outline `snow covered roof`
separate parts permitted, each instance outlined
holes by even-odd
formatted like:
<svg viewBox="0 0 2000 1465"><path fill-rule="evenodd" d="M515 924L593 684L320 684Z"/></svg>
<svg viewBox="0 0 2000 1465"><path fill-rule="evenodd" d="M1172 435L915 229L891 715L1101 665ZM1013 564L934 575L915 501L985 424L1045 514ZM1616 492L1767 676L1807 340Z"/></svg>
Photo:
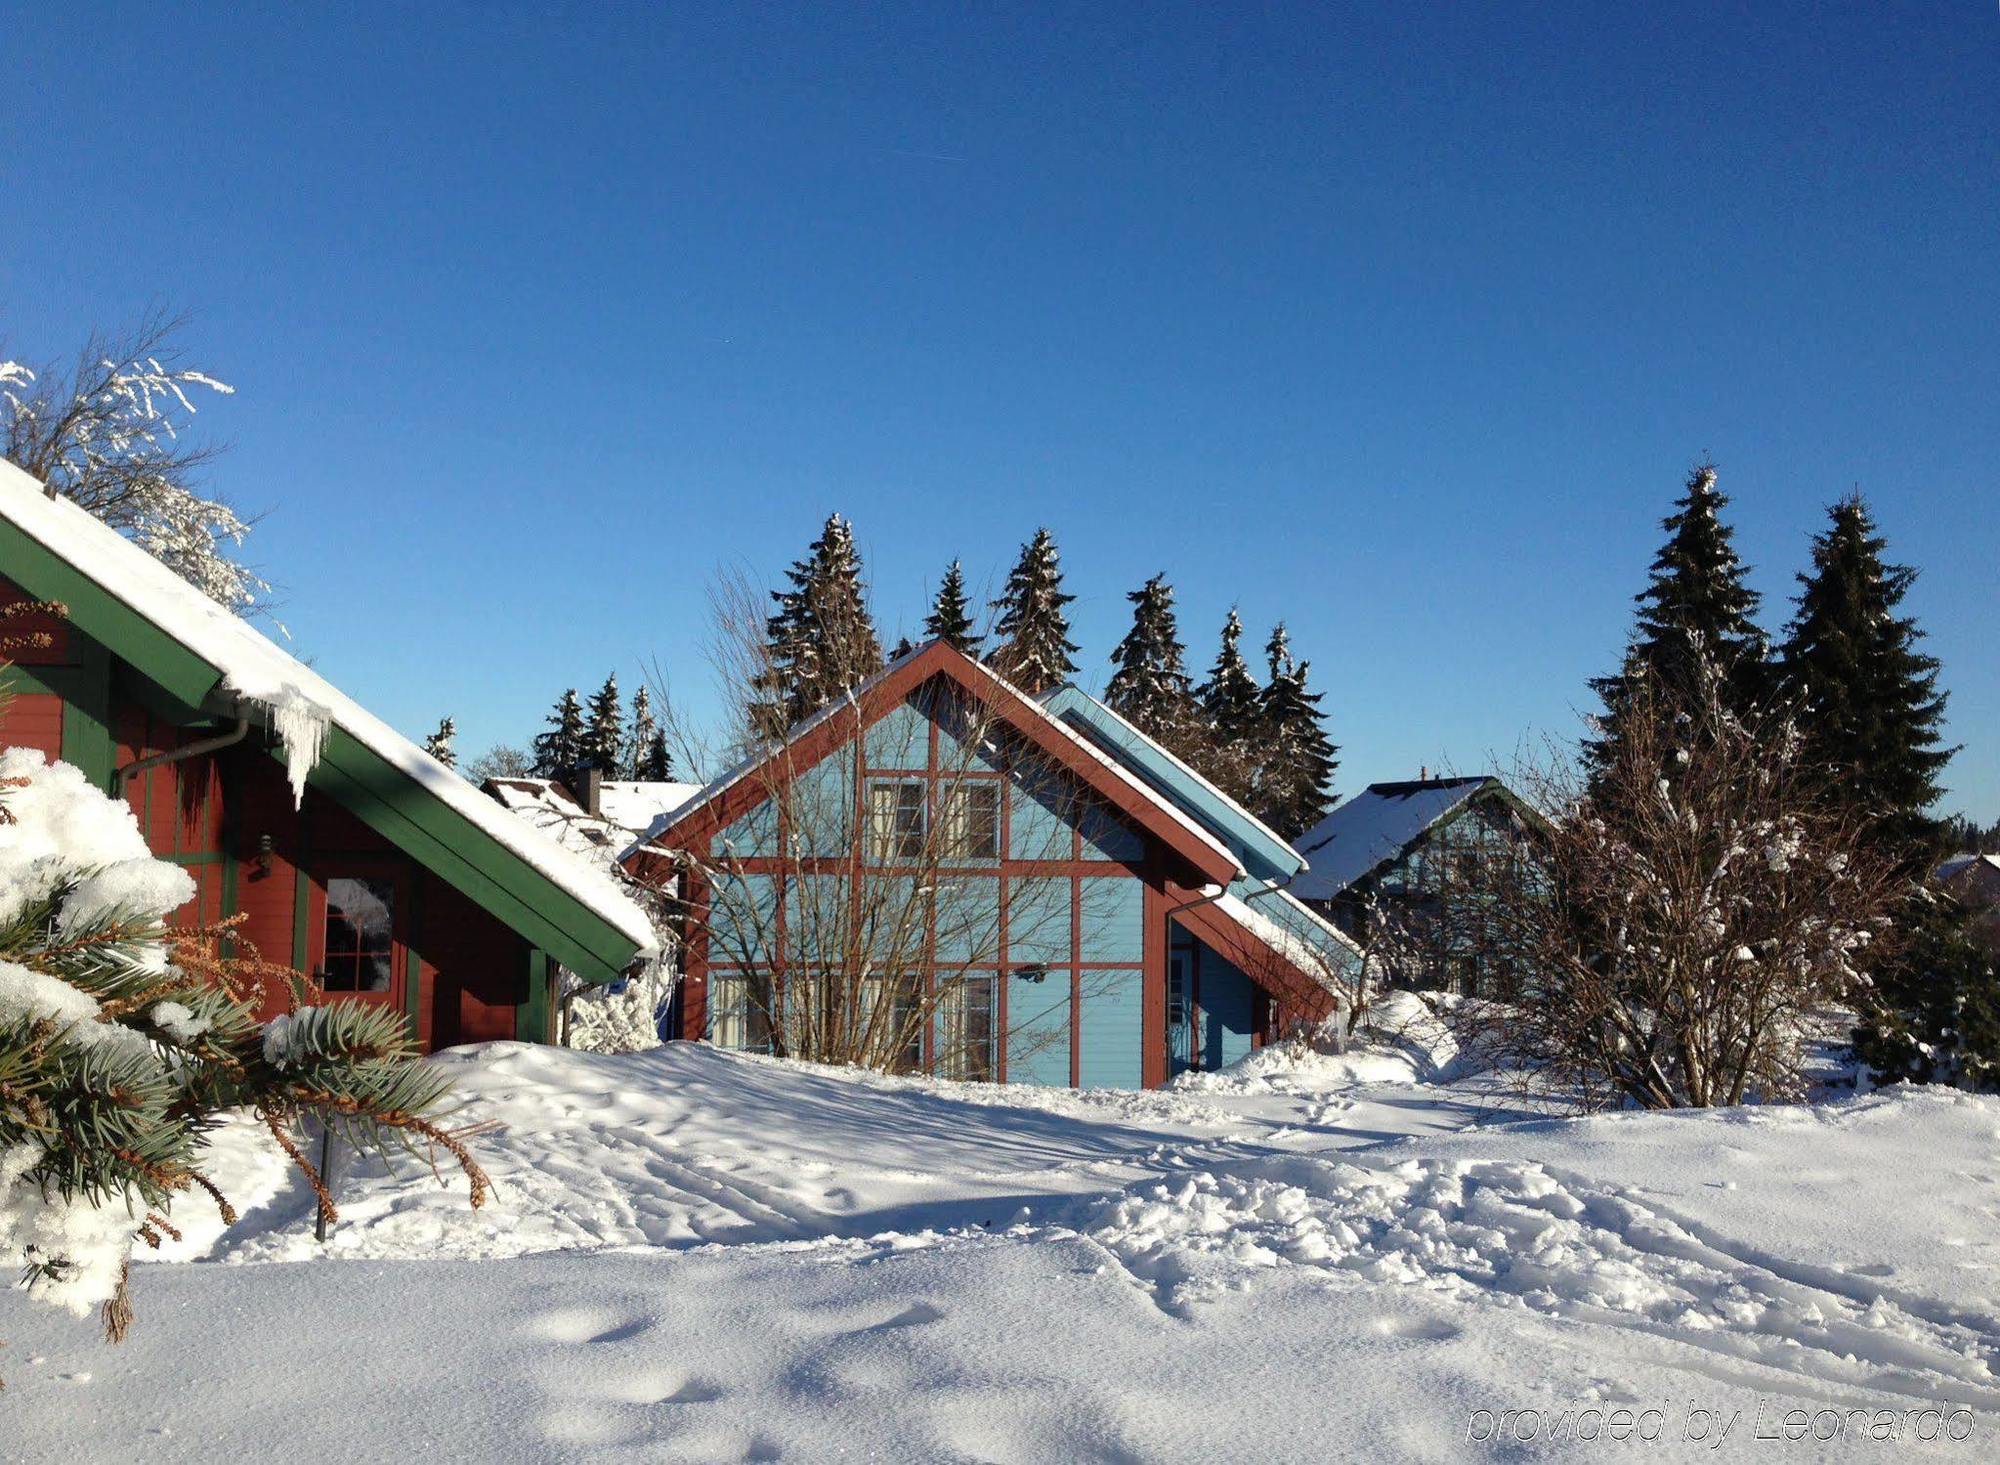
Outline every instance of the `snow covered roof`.
<svg viewBox="0 0 2000 1465"><path fill-rule="evenodd" d="M557 780L522 777L495 777L482 784L482 790L527 823L593 864L608 868L634 848L645 843L648 835L702 790L699 784L661 781L604 781L600 786L598 815L589 815L568 789Z"/></svg>
<svg viewBox="0 0 2000 1465"><path fill-rule="evenodd" d="M1045 692L1038 701L1050 712L1072 723L1149 784L1228 843L1242 861L1253 857L1265 867L1252 872L1267 879L1288 879L1305 866L1306 860L1276 832L1186 762L1147 735L1113 709L1069 682Z"/></svg>
<svg viewBox="0 0 2000 1465"><path fill-rule="evenodd" d="M211 600L143 550L68 500L50 497L40 483L11 464L0 460L0 517L76 571L102 594L123 604L218 674L216 689L244 712L259 712L283 741L295 794L301 794L330 728L336 727L408 778L645 952L654 949L653 923L611 878L512 815L228 610Z"/></svg>
<svg viewBox="0 0 2000 1465"><path fill-rule="evenodd" d="M911 649L855 688L845 697L829 703L795 725L786 735L785 744L794 744L837 715L857 709L873 690L910 664L943 648L967 680L985 682L1019 703L1038 728L1045 731L1062 746L1081 754L1113 781L1133 793L1186 836L1204 848L1237 875L1244 874L1238 856L1208 830L1039 701L1014 686L983 662L957 652L935 639ZM771 758L769 750L759 750L722 775L650 832L649 837L657 837L722 797Z"/></svg>
<svg viewBox="0 0 2000 1465"><path fill-rule="evenodd" d="M1459 809L1477 793L1497 781L1488 776L1376 783L1330 812L1296 843L1310 865L1287 889L1303 900L1329 900L1407 847L1433 825Z"/></svg>

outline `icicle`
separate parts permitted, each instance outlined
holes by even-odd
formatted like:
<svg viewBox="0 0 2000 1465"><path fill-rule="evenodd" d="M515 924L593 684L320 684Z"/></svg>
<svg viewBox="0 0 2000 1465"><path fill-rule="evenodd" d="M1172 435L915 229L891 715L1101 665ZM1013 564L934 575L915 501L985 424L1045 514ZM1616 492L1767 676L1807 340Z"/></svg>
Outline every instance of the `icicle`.
<svg viewBox="0 0 2000 1465"><path fill-rule="evenodd" d="M295 797L295 807L301 806L308 776L319 760L331 719L327 711L294 689L288 689L270 703L274 726L286 753L287 777Z"/></svg>

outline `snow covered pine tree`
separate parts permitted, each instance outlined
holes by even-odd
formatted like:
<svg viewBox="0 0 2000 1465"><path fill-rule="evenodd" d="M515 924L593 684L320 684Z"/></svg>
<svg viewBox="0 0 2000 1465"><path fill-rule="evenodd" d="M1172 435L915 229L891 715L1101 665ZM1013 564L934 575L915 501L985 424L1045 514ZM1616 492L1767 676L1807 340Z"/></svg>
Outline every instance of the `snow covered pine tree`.
<svg viewBox="0 0 2000 1465"><path fill-rule="evenodd" d="M1106 703L1141 730L1184 758L1200 738L1200 721L1185 669L1185 651L1179 639L1173 604L1173 590L1158 573L1126 597L1134 604L1134 625L1109 656L1116 669L1106 686Z"/></svg>
<svg viewBox="0 0 2000 1465"><path fill-rule="evenodd" d="M1278 622L1266 647L1269 680L1260 695L1259 714L1263 740L1253 809L1259 818L1286 838L1295 839L1320 821L1331 803L1331 779L1336 770L1338 749L1327 735L1319 705L1324 694L1307 691L1309 663L1294 661L1285 624Z"/></svg>
<svg viewBox="0 0 2000 1465"><path fill-rule="evenodd" d="M425 752L447 768L456 768L457 764L454 743L456 730L455 721L451 716L442 718L436 730L426 738L423 747Z"/></svg>
<svg viewBox="0 0 2000 1465"><path fill-rule="evenodd" d="M787 572L790 589L769 592L777 608L767 619L763 664L755 675L757 698L748 711L753 736L766 740L780 738L789 727L873 674L883 663L881 645L869 610L861 563L849 523L837 513L827 518L820 537Z"/></svg>
<svg viewBox="0 0 2000 1465"><path fill-rule="evenodd" d="M1203 718L1206 724L1209 761L1203 772L1221 788L1246 806L1252 801L1263 753L1262 724L1259 689L1241 653L1242 621L1233 606L1223 626L1217 659L1199 693Z"/></svg>
<svg viewBox="0 0 2000 1465"><path fill-rule="evenodd" d="M960 560L954 559L947 568L931 609L923 623L926 639L941 639L967 656L978 658L984 637L974 633Z"/></svg>
<svg viewBox="0 0 2000 1465"><path fill-rule="evenodd" d="M547 729L534 740L533 775L543 778L562 778L576 768L582 756L584 733L583 711L574 688L564 691L549 717Z"/></svg>
<svg viewBox="0 0 2000 1465"><path fill-rule="evenodd" d="M1652 566L1648 587L1638 595L1637 625L1619 672L1590 683L1605 705L1594 736L1581 749L1588 768L1606 768L1616 763L1624 708L1643 681L1659 685L1661 698L1684 698L1704 659L1723 668L1728 705L1746 711L1762 706L1769 689L1766 637L1753 621L1760 598L1745 584L1745 570L1733 548L1733 530L1719 517L1729 498L1718 490L1716 466L1702 462L1692 470L1683 495L1662 525L1668 537Z"/></svg>
<svg viewBox="0 0 2000 1465"><path fill-rule="evenodd" d="M624 764L625 736L622 704L614 671L590 700L580 747L579 761L599 770L607 777L617 778Z"/></svg>
<svg viewBox="0 0 2000 1465"><path fill-rule="evenodd" d="M91 786L80 771L26 747L0 752L0 1260L23 1267L30 1296L83 1315L98 1306L113 1342L129 1327L128 1264L133 1244L177 1234L168 1216L176 1197L199 1188L231 1223L235 1212L199 1168L210 1128L224 1109L254 1110L316 1191L322 1214L332 1218L332 1200L299 1145L301 1120L315 1118L361 1149L399 1146L447 1152L468 1175L474 1207L484 1202L488 1183L459 1140L431 1122L450 1081L419 1058L401 1013L361 1003L319 1003L293 973L291 1010L266 1023L257 1018L262 983L279 972L249 954L219 955L237 941L227 924L206 930L169 930L164 919L194 896L188 873L150 855L131 809Z"/></svg>
<svg viewBox="0 0 2000 1465"><path fill-rule="evenodd" d="M635 692L632 701L623 778L646 782L664 782L672 777L672 766L665 734L652 710L651 693L643 683Z"/></svg>
<svg viewBox="0 0 2000 1465"><path fill-rule="evenodd" d="M1079 647L1069 640L1069 622L1064 608L1076 598L1063 591L1059 552L1051 532L1043 526L1025 546L999 598L990 604L999 614L994 631L1001 641L987 659L993 669L1029 695L1037 695L1061 683L1078 669L1074 657Z"/></svg>

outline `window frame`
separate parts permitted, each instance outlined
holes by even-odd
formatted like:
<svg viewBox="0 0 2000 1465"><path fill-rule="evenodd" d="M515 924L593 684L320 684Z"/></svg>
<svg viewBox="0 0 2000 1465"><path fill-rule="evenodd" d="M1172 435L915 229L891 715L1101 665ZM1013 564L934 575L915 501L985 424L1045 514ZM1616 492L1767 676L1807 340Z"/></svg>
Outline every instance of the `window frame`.
<svg viewBox="0 0 2000 1465"><path fill-rule="evenodd" d="M1002 831L1002 781L997 778L959 778L940 786L938 820L942 856L946 862L983 866L998 863L1001 857ZM972 835L979 822L972 817L975 795L989 803L983 815L984 826L979 847L972 847Z"/></svg>
<svg viewBox="0 0 2000 1465"><path fill-rule="evenodd" d="M312 980L330 1000L367 1002L400 1008L404 1005L408 970L409 872L390 862L365 860L343 860L329 863L312 879L308 926L309 939L307 968ZM330 956L337 954L353 958L358 978L360 958L368 954L368 947L357 944L352 952L329 953L330 922L336 907L333 897L335 883L349 880L387 888L390 928L385 952L390 980L385 988L368 989L328 986Z"/></svg>
<svg viewBox="0 0 2000 1465"><path fill-rule="evenodd" d="M871 776L867 779L866 834L870 862L879 865L894 865L902 861L921 860L930 830L929 781L921 775ZM893 801L878 806L878 794L893 793Z"/></svg>

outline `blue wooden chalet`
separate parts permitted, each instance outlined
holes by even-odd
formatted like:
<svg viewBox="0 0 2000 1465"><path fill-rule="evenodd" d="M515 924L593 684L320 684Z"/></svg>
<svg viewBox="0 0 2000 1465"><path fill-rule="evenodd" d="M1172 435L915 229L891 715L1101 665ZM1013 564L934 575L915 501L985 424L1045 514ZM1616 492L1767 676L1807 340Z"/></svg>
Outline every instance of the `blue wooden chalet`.
<svg viewBox="0 0 2000 1465"><path fill-rule="evenodd" d="M1374 783L1330 812L1297 842L1310 864L1290 889L1369 950L1371 979L1407 988L1508 995L1526 976L1494 908L1533 876L1537 830L1546 827L1541 815L1493 775L1479 775Z"/></svg>
<svg viewBox="0 0 2000 1465"><path fill-rule="evenodd" d="M842 1059L968 1079L1060 1085L1152 1087L1189 1068L1217 1068L1292 1029L1317 1023L1340 1007L1360 966L1356 946L1283 888L1306 864L1288 844L1166 750L1073 686L1031 698L942 641L916 648L680 808L630 864L650 881L679 876L687 915L678 1033L732 1047Z"/></svg>

